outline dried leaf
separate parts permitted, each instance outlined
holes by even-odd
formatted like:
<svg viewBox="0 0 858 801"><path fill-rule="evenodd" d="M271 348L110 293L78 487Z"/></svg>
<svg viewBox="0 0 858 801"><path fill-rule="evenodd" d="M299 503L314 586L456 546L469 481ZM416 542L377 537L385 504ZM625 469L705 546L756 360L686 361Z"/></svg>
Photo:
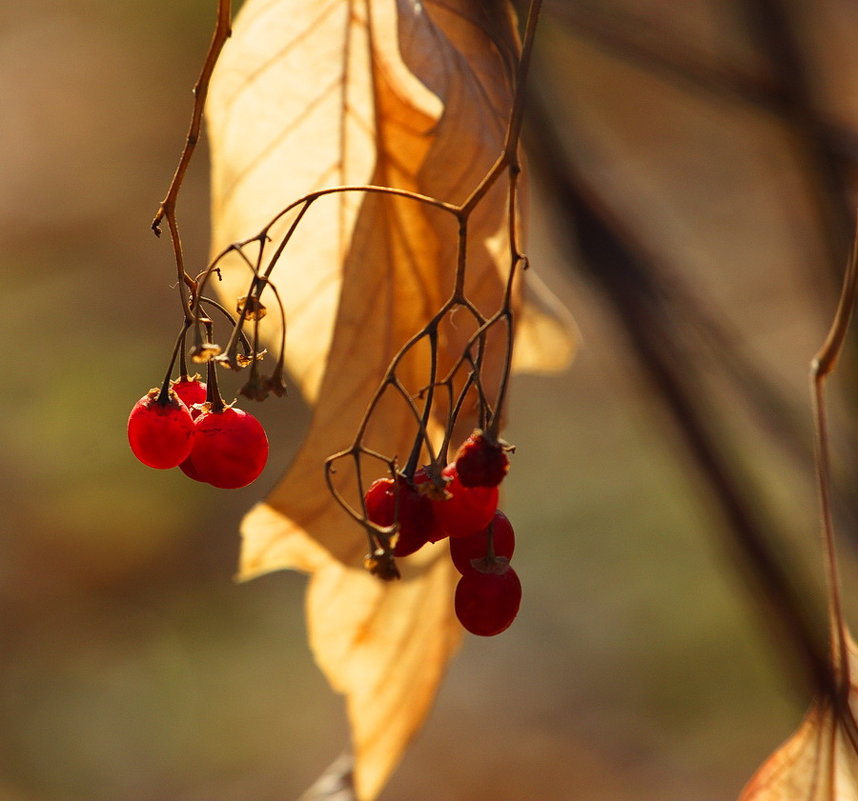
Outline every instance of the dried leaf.
<svg viewBox="0 0 858 801"><path fill-rule="evenodd" d="M459 575L452 568L445 543L428 547L401 563L402 581L384 584L364 571L333 561L312 576L308 592L308 618L314 622L310 639L317 661L337 690L346 694L354 748L357 756L355 779L358 798L371 798L377 795L400 759L403 750L428 713L449 659L460 641L461 629L452 610L453 591Z"/></svg>
<svg viewBox="0 0 858 801"><path fill-rule="evenodd" d="M300 2L293 0L246 2L213 77L207 114L212 156L212 253L258 232L282 207L308 193L331 186L381 183L424 192L455 203L465 198L500 151L515 44L509 27L499 28L504 15L487 4L472 2L414 4L398 11L393 0ZM309 402L316 402L326 364L343 287L345 259L352 252L368 266L372 253L361 254L354 240L359 214L368 219L362 193L342 193L316 202L301 222L274 276L281 287L289 329L287 362L291 375ZM441 291L448 292L456 237L450 223L402 201L403 220L392 220L396 243L406 250L406 261L396 273L410 279L400 293L427 309L438 299L424 294L421 274L409 275L412 262L431 266L442 261L448 281ZM528 288L540 301L526 316L551 333L530 347L524 339L515 354L524 369L554 369L570 359L572 337L567 312L560 311L531 276ZM487 271L506 261L506 238L493 213L476 214L479 230L470 234L480 257L470 266L470 285L478 286ZM249 274L236 255L222 262L223 282L216 288L230 303L248 291ZM384 263L366 272L361 281L371 292L388 273ZM270 314L262 330L271 344L280 340L277 325ZM431 228L444 228L442 242L433 242L433 232L410 217L429 217ZM499 48L485 49L489 24ZM291 217L270 231L274 238L286 229ZM375 306L382 307L394 299L386 294ZM416 240L402 237L417 225ZM371 9L373 36L367 24Z"/></svg>
<svg viewBox="0 0 858 801"><path fill-rule="evenodd" d="M271 570L291 567L311 573L307 606L310 641L317 661L334 687L346 694L356 759L354 777L358 798L371 799L379 792L426 713L460 633L450 602L456 575L443 544L428 547L402 562L403 580L383 585L360 568L368 545L364 534L333 501L324 483L323 459L349 442L392 357L452 294L456 262L457 226L452 216L408 198L348 191L320 198L305 214L272 274L284 303L288 329L286 363L298 388L315 408L308 437L282 482L244 520L240 577L246 579ZM507 4L454 0L442 2L250 0L244 6L213 77L207 110L212 154L213 254L256 233L290 202L324 187L361 184L391 186L458 203L467 198L502 151L518 44ZM501 180L489 191L469 220L466 289L469 298L486 316L500 307L509 266L506 188ZM521 317L532 336L517 347L517 359L533 369L555 367L572 352L568 326L549 309L550 303ZM414 415L401 400L390 396L379 405L371 432L373 449L405 459L415 435ZM461 310L440 333L438 358L442 372L458 359L473 329ZM229 301L249 292L250 273L236 255L220 263L223 280L218 289ZM412 393L425 386L430 373L429 348L415 348L397 374ZM503 356L501 336L488 343L484 389L494 392ZM269 314L259 328L270 345L280 339L274 314ZM344 470L338 488L356 498L357 476ZM296 216L292 213L267 231L276 244ZM429 432L437 434L442 421L433 420Z"/></svg>
<svg viewBox="0 0 858 801"><path fill-rule="evenodd" d="M741 793L739 801L858 801L858 739L853 710L858 708L858 686L850 683L849 706L840 708L829 700L819 700L814 703L796 733L771 755L757 771ZM847 641L850 675L854 676L858 663L858 651L850 637Z"/></svg>

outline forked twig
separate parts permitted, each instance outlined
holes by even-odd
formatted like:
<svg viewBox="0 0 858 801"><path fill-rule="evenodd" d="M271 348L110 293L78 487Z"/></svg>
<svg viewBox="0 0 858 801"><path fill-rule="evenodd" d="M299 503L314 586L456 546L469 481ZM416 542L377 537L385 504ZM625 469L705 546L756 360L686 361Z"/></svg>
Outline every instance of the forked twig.
<svg viewBox="0 0 858 801"><path fill-rule="evenodd" d="M369 424L389 388L396 390L415 418L416 436L403 472L406 479L411 480L424 450L429 460L429 474L439 491L444 491L439 473L468 394L476 393L480 422L493 439L497 437L511 370L514 319L512 287L520 268L526 265L526 257L518 250L518 180L521 170L518 151L524 107L524 89L542 0L532 0L529 6L520 55L514 78L514 92L501 153L467 198L459 206L404 190L374 187L333 188L323 191L382 191L436 207L455 216L458 222L457 261L454 285L451 295L426 324L406 342L392 358L362 417L350 446L328 457L325 463L326 480L334 498L352 518L363 524L369 538L370 552L390 556L391 535L398 529L377 526L367 519L363 496L366 489L360 467L361 456L379 458L364 443ZM509 265L500 308L485 317L465 295L467 262L468 223L472 213L489 191L505 173L507 177L507 217L509 248ZM464 344L461 352L441 378L437 378L439 338L437 334L440 323L456 309L464 309L472 316L476 328ZM408 353L424 340L428 340L430 351L430 376L416 399L409 397L397 376L397 370ZM486 398L482 374L488 330L501 323L505 325L504 356L495 398ZM355 461L360 508L356 508L335 488L332 479L336 463ZM438 388L443 388L448 402L442 442L436 451L430 439L429 427ZM322 193L315 193L293 203L272 221L269 226L290 209L303 202L302 213ZM283 240L277 250L278 258L285 244ZM294 230L294 223L286 234L287 239ZM265 274L274 267L271 261Z"/></svg>

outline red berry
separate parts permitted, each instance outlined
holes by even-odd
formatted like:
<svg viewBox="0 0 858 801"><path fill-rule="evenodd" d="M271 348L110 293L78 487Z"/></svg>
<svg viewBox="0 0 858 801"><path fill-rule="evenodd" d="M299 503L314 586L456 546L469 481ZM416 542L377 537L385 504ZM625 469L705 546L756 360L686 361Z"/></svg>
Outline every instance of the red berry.
<svg viewBox="0 0 858 801"><path fill-rule="evenodd" d="M487 558L488 538L489 527L483 531L466 537L455 537L450 539L450 551L452 560L460 573L465 574L476 569L472 564L472 560L481 560ZM490 525L492 533L492 542L494 555L508 559L512 557L515 546L515 538L513 529L506 515L497 509Z"/></svg>
<svg viewBox="0 0 858 801"><path fill-rule="evenodd" d="M219 488L228 489L238 488L248 485L258 477L266 464L269 448L267 436L260 422L252 415L240 409L232 407L200 414L195 421L195 436L190 456L191 476Z"/></svg>
<svg viewBox="0 0 858 801"><path fill-rule="evenodd" d="M175 393L170 391L164 402L160 400L161 394L159 389L153 389L136 403L129 416L127 428L129 443L134 454L140 461L149 466L160 469L167 469L175 467L187 458L191 450L194 436L194 424L188 409Z"/></svg>
<svg viewBox="0 0 858 801"><path fill-rule="evenodd" d="M490 523L497 507L499 493L497 487L474 487L470 488L463 486L458 477L455 465L450 463L442 471L442 476L450 479L446 486L446 490L450 497L433 503L436 520L451 537L469 536L483 531Z"/></svg>
<svg viewBox="0 0 858 801"><path fill-rule="evenodd" d="M503 480L509 468L509 459L500 444L496 442L490 442L481 430L475 430L466 440L458 450L454 459L459 479L465 487L495 487Z"/></svg>
<svg viewBox="0 0 858 801"><path fill-rule="evenodd" d="M178 465L179 467L185 475L192 479L204 483L208 483L203 479L202 479L197 471L194 467L190 456Z"/></svg>
<svg viewBox="0 0 858 801"><path fill-rule="evenodd" d="M432 503L434 491L434 486L431 482L431 478L425 466L416 471L413 480L413 485L415 489L426 502L430 521L427 525L427 541L434 543L449 536L443 528L438 521L434 513L435 505Z"/></svg>
<svg viewBox="0 0 858 801"><path fill-rule="evenodd" d="M454 601L456 614L463 627L471 633L482 636L491 636L499 634L509 627L519 611L522 589L518 576L505 559L499 558L486 568L491 572L470 571L464 574L457 584Z"/></svg>
<svg viewBox="0 0 858 801"><path fill-rule="evenodd" d="M433 512L431 502L417 491L414 485L410 484L404 476L398 476L399 502L399 536L394 551L394 556L406 556L415 552L429 540L435 528ZM380 526L391 526L395 522L396 510L396 498L394 481L390 478L380 478L371 485L365 494L365 501L368 520Z"/></svg>
<svg viewBox="0 0 858 801"><path fill-rule="evenodd" d="M200 415L201 409L192 407L205 403L207 398L207 387L206 383L201 381L197 375L194 379L184 376L172 383L172 388L189 409L194 420Z"/></svg>

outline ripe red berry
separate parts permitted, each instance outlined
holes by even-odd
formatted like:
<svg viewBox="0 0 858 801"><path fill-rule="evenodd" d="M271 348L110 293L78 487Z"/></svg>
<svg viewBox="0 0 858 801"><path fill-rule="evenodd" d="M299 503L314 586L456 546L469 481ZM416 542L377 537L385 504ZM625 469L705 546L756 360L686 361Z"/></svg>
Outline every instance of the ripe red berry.
<svg viewBox="0 0 858 801"><path fill-rule="evenodd" d="M205 403L207 396L207 387L206 383L201 381L198 376L193 378L184 376L172 383L172 388L189 409L193 420L200 415L201 409L192 407Z"/></svg>
<svg viewBox="0 0 858 801"><path fill-rule="evenodd" d="M509 458L499 443L489 441L481 430L475 430L460 447L455 456L455 463L459 479L464 487L495 487L502 481L509 469Z"/></svg>
<svg viewBox="0 0 858 801"><path fill-rule="evenodd" d="M394 556L406 556L415 552L429 540L435 528L435 524L431 502L419 493L414 485L410 484L404 476L398 476L399 502L399 536L394 551ZM380 526L392 526L396 518L396 492L393 478L380 478L374 482L365 493L365 501L368 520Z"/></svg>
<svg viewBox="0 0 858 801"><path fill-rule="evenodd" d="M160 389L153 389L136 403L129 416L127 427L129 443L135 456L146 465L159 469L167 469L175 467L188 457L191 450L195 431L190 411L172 390L162 401Z"/></svg>
<svg viewBox="0 0 858 801"><path fill-rule="evenodd" d="M258 477L266 464L269 448L267 436L260 422L252 415L240 409L232 407L217 411L203 412L195 420L195 433L190 458L191 477L209 483L218 488L229 489L238 488L248 485Z"/></svg>
<svg viewBox="0 0 858 801"><path fill-rule="evenodd" d="M202 412L201 405L207 401L207 384L199 379L198 375L193 378L183 376L172 383L172 388L180 398L188 407L194 421ZM189 477L197 481L205 482L200 478L189 457L179 465L180 469Z"/></svg>
<svg viewBox="0 0 858 801"><path fill-rule="evenodd" d="M202 479L194 466L190 456L179 464L179 468L185 475L194 480L203 483L209 483Z"/></svg>
<svg viewBox="0 0 858 801"><path fill-rule="evenodd" d="M489 527L483 531L466 537L454 537L450 539L450 551L452 560L460 573L464 574L477 569L472 563L473 560L484 560L487 556ZM493 555L510 559L514 553L515 543L514 531L506 515L497 509L490 525L492 536Z"/></svg>
<svg viewBox="0 0 858 801"><path fill-rule="evenodd" d="M505 559L498 558L490 565L483 566L490 572L474 570L465 573L457 584L454 603L457 617L464 628L474 634L482 636L491 636L499 634L509 627L519 611L522 589L518 576Z"/></svg>
<svg viewBox="0 0 858 801"><path fill-rule="evenodd" d="M435 517L443 529L452 537L461 537L476 534L484 530L490 523L497 507L498 493L497 487L464 487L460 481L454 464L448 464L442 471L442 476L450 479L446 486L446 490L450 497L433 502Z"/></svg>

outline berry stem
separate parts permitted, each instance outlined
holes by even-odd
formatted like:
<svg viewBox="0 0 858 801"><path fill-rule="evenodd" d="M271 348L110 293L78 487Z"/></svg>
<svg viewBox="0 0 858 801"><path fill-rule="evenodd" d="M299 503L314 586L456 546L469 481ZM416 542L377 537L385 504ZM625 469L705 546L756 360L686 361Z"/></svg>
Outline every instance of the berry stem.
<svg viewBox="0 0 858 801"><path fill-rule="evenodd" d="M207 392L206 401L209 406L210 413L222 413L226 406L220 393L217 381L217 374L216 363L212 360L207 361Z"/></svg>
<svg viewBox="0 0 858 801"><path fill-rule="evenodd" d="M207 362L207 389L206 402L211 413L222 413L226 406L219 390L216 365L215 360L211 359ZM205 323L208 340L211 340L212 328L212 324L210 320Z"/></svg>
<svg viewBox="0 0 858 801"><path fill-rule="evenodd" d="M255 298L258 302L263 287L259 274L259 262L255 265L249 260L243 250L239 249L237 253L241 257L253 274L250 286L245 296L245 306L239 309L230 338L224 351L226 358L226 364L236 370L235 357L239 337L246 342L246 336L243 330L244 323L247 319L247 311L251 304L251 300ZM252 354L255 359L257 336L255 332Z"/></svg>
<svg viewBox="0 0 858 801"><path fill-rule="evenodd" d="M281 297L275 285L269 282L269 285L273 293L279 309L281 320L281 331L279 352L275 367L271 374L270 381L271 386L281 388L284 393L286 388L283 374L285 357L287 321L285 311Z"/></svg>
<svg viewBox="0 0 858 801"><path fill-rule="evenodd" d="M180 379L190 379L187 363L186 352L186 337L187 331L190 326L190 322L186 320L184 329L181 336L181 346L179 354L179 363Z"/></svg>
<svg viewBox="0 0 858 801"><path fill-rule="evenodd" d="M183 376L185 373L186 368L184 364L184 346L186 333L191 324L190 320L186 318L183 323L172 352L168 367L164 378L161 387L157 400L160 405L168 405L170 398L170 389L171 379L176 360L179 354L182 353Z"/></svg>

